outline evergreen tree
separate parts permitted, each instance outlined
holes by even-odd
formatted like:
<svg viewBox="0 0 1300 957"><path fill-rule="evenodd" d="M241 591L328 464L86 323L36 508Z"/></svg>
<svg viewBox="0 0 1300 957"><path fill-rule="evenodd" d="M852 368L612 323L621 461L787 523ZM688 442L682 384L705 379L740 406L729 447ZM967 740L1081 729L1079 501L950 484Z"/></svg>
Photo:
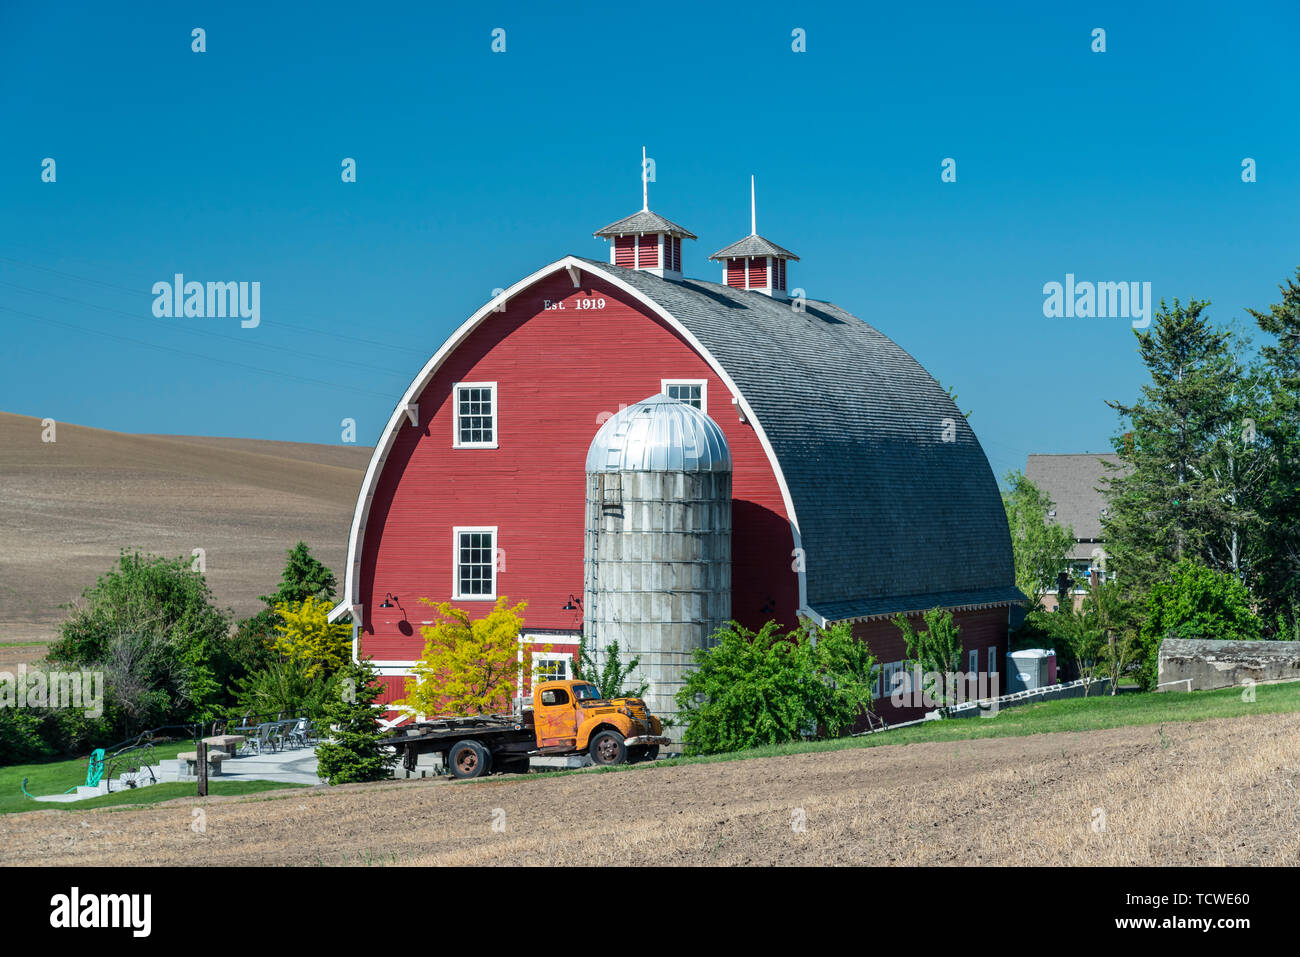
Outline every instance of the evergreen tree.
<svg viewBox="0 0 1300 957"><path fill-rule="evenodd" d="M324 708L324 718L329 727L329 738L317 747L318 775L332 785L379 780L389 777L397 758L396 754L378 743L385 735L377 721L379 711L374 704L384 689L374 666L367 660L359 663L348 661L336 677L338 692Z"/></svg>
<svg viewBox="0 0 1300 957"><path fill-rule="evenodd" d="M309 547L301 541L287 551L287 558L279 587L274 594L260 597L267 607L238 623L232 639L232 652L240 664L242 673L249 674L266 668L276 659L273 650L277 635L287 624L275 606L286 604L298 606L310 599L333 606L338 583L330 569L311 555Z"/></svg>
<svg viewBox="0 0 1300 957"><path fill-rule="evenodd" d="M1264 598L1274 638L1300 640L1300 284L1290 278L1280 289L1283 298L1266 312L1248 310L1263 331L1274 340L1261 348L1269 397L1268 408L1258 427L1260 440L1271 456L1272 470L1264 507L1264 538L1260 594Z"/></svg>
<svg viewBox="0 0 1300 957"><path fill-rule="evenodd" d="M329 568L311 555L309 547L300 540L294 547L288 550L288 557L278 590L272 596L261 596L261 600L271 609L281 603L301 603L311 598L324 602L334 603L337 584L335 577Z"/></svg>
<svg viewBox="0 0 1300 957"><path fill-rule="evenodd" d="M1248 581L1260 549L1261 521L1259 510L1267 488L1268 459L1258 453L1250 423L1261 416L1260 379L1236 354L1245 344L1230 331L1214 327L1205 313L1208 302L1191 300L1185 306L1176 299L1170 308L1163 300L1151 329L1136 331L1139 352L1151 378L1135 404L1108 402L1129 425L1113 441L1122 464L1107 478L1108 513L1102 518L1111 565L1127 589L1144 590L1177 561L1190 558Z"/></svg>

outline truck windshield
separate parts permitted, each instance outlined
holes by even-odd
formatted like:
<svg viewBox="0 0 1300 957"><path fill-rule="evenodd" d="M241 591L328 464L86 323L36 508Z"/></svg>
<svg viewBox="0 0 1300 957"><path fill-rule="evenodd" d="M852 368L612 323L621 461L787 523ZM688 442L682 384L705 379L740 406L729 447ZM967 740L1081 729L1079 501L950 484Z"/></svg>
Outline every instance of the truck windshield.
<svg viewBox="0 0 1300 957"><path fill-rule="evenodd" d="M594 685L586 684L576 684L572 687L576 700L584 700L599 699L600 695L598 690Z"/></svg>

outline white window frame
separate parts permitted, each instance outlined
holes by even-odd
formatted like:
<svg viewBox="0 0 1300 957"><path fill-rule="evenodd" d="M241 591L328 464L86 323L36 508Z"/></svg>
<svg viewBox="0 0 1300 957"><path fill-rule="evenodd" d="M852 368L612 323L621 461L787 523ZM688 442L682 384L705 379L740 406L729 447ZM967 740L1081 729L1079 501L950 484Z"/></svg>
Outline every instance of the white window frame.
<svg viewBox="0 0 1300 957"><path fill-rule="evenodd" d="M700 386L700 411L708 415L708 381L703 379L661 379L661 392L667 396L669 386Z"/></svg>
<svg viewBox="0 0 1300 957"><path fill-rule="evenodd" d="M972 677L971 680L979 674L979 652L977 648L975 649L970 649L968 653L968 671Z"/></svg>
<svg viewBox="0 0 1300 957"><path fill-rule="evenodd" d="M467 601L496 601L498 585L497 555L499 546L497 526L457 526L453 528L452 557L452 592L454 600ZM492 586L490 594L462 594L460 590L460 537L462 533L488 533L492 536L491 552Z"/></svg>
<svg viewBox="0 0 1300 957"><path fill-rule="evenodd" d="M891 697L894 690L896 675L907 673L905 661L896 661L880 664L880 672L874 697L878 699L887 699ZM905 694L909 694L909 689L905 686L899 689Z"/></svg>
<svg viewBox="0 0 1300 957"><path fill-rule="evenodd" d="M573 680L573 656L566 652L546 652L532 651L531 656L531 678L530 685L535 688L539 681L539 663L546 662L564 661L565 665L565 676L561 678L548 678L544 680Z"/></svg>
<svg viewBox="0 0 1300 957"><path fill-rule="evenodd" d="M988 646L988 666L986 670L990 675L997 674L999 670L997 666L997 646Z"/></svg>
<svg viewBox="0 0 1300 957"><path fill-rule="evenodd" d="M499 412L497 382L457 382L452 385L452 404L453 448L464 449L497 449L499 441ZM491 402L491 414L492 442L461 442L461 422L459 394L460 389L483 388L490 390Z"/></svg>

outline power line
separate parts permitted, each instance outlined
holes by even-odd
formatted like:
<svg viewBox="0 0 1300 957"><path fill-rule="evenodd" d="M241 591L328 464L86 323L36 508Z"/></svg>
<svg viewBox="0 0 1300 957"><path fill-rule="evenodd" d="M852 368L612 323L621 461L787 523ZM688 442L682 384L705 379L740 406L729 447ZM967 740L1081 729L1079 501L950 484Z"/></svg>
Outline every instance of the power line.
<svg viewBox="0 0 1300 957"><path fill-rule="evenodd" d="M19 266L44 272L63 278L94 285L135 296L142 296L141 289L131 287L55 269L6 256L0 256L0 260ZM349 342L364 344L373 348L376 343L371 339L334 332L296 324L276 317L274 324L285 328ZM426 357L430 354L418 348L385 344L385 348L396 351L402 351Z"/></svg>
<svg viewBox="0 0 1300 957"><path fill-rule="evenodd" d="M76 332L97 335L178 355L231 366L260 374L326 387L333 390L340 390L392 400L392 393L380 393L332 382L301 376L291 373L269 370L228 359L217 358L95 329L89 329L51 318L0 305L0 311L6 312L69 329Z"/></svg>
<svg viewBox="0 0 1300 957"><path fill-rule="evenodd" d="M46 297L86 308L95 309L139 321L168 325L171 329L215 338L225 342L235 342L228 337L212 331L156 317L149 317L71 298L11 283L0 281L0 285L27 293ZM241 345L287 353L298 358L345 364L351 368L363 368L393 376L406 377L405 373L336 356L324 356L303 352L298 349L250 340Z"/></svg>

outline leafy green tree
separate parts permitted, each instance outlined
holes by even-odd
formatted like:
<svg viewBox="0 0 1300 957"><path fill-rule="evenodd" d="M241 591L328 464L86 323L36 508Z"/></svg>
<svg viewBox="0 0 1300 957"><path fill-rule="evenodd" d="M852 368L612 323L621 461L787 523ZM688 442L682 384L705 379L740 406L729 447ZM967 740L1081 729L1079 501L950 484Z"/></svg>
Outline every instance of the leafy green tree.
<svg viewBox="0 0 1300 957"><path fill-rule="evenodd" d="M1264 622L1252 611L1252 598L1245 586L1236 576L1184 558L1173 566L1167 579L1154 584L1147 595L1145 619L1141 629L1138 652L1139 678L1144 690L1152 690L1157 686L1159 644L1166 638L1193 638L1240 641L1262 639Z"/></svg>
<svg viewBox="0 0 1300 957"><path fill-rule="evenodd" d="M925 612L922 617L925 628L922 632L915 630L908 619L901 615L895 617L892 622L899 628L905 643L907 654L906 664L909 670L921 669L923 685L920 691L930 696L934 701L950 703L956 701L957 685L960 680L962 648L960 632L951 612L937 607Z"/></svg>
<svg viewBox="0 0 1300 957"><path fill-rule="evenodd" d="M1028 597L1027 612L1042 607L1042 594L1056 591L1058 574L1067 567L1070 554L1075 543L1073 529L1050 521L1048 516L1054 504L1048 495L1018 471L1011 471L1005 477L1006 487L1002 496L1012 540L1016 585Z"/></svg>
<svg viewBox="0 0 1300 957"><path fill-rule="evenodd" d="M262 716L273 716L283 713L288 716L306 715L320 717L338 694L342 682L337 671L325 676L309 674L309 664L302 660L289 659L284 661L273 661L263 668L234 682L238 712Z"/></svg>
<svg viewBox="0 0 1300 957"><path fill-rule="evenodd" d="M1256 372L1242 363L1243 341L1230 331L1214 327L1205 312L1208 302L1191 300L1185 306L1176 298L1171 307L1162 302L1150 329L1136 331L1139 353L1151 379L1136 403L1107 402L1121 417L1121 429L1113 444L1122 464L1108 477L1108 511L1103 520L1111 566L1126 589L1142 590L1161 579L1170 564L1190 558L1248 580L1258 553L1261 523L1259 511L1267 486L1268 462L1244 436L1245 422L1262 416L1261 382Z"/></svg>
<svg viewBox="0 0 1300 957"><path fill-rule="evenodd" d="M817 629L805 620L802 628L811 645L810 652L816 680L808 684L808 707L813 723L830 737L838 737L851 730L864 713L872 709L875 683L879 670L867 644L854 636L850 625L842 621L824 629Z"/></svg>
<svg viewBox="0 0 1300 957"><path fill-rule="evenodd" d="M104 669L119 705L150 720L180 721L201 720L214 716L223 701L226 684L237 669L228 645L229 612L216 609L204 576L192 568L189 560L121 551L117 564L82 595L82 600L59 626L59 638L48 648L48 659L62 665Z"/></svg>
<svg viewBox="0 0 1300 957"><path fill-rule="evenodd" d="M1134 603L1126 597L1118 584L1103 579L1098 585L1085 581L1085 594L1076 608L1072 603L1052 614L1040 613L1027 617L1026 622L1048 639L1035 642L1039 648L1045 644L1056 651L1061 670L1072 671L1080 678L1091 680L1101 674L1111 677L1111 695L1115 694L1119 679L1135 659L1139 615ZM1030 633L1018 631L1015 637L1018 647L1030 647L1021 640L1028 638ZM1090 684L1085 687L1085 697L1090 691Z"/></svg>
<svg viewBox="0 0 1300 957"><path fill-rule="evenodd" d="M379 780L389 777L398 755L378 743L387 736L377 722L379 711L374 705L384 688L370 660L359 662L348 661L337 674L336 692L324 706L324 722L329 727L328 738L317 747L318 775L332 785Z"/></svg>
<svg viewBox="0 0 1300 957"><path fill-rule="evenodd" d="M519 676L518 637L524 624L522 613L527 607L526 601L510 607L507 597L501 595L490 613L480 619L472 619L469 613L450 604L422 598L421 602L437 608L439 620L421 630L426 642L422 658L413 666L412 677L406 681L406 698L398 704L420 714L467 716L506 711Z"/></svg>
<svg viewBox="0 0 1300 957"><path fill-rule="evenodd" d="M579 652L575 670L575 677L588 681L596 686L602 698L609 699L624 697L643 698L650 685L644 680L635 685L629 683L632 675L640 665L640 657L633 657L624 664L618 642L614 641L604 648L603 663L598 665L589 653L585 635L579 639Z"/></svg>
<svg viewBox="0 0 1300 957"><path fill-rule="evenodd" d="M282 622L274 640L274 647L285 659L302 663L309 677L327 676L337 671L350 654L351 638L351 625L340 622L329 623L330 604L312 597L299 602L282 602L275 609Z"/></svg>

